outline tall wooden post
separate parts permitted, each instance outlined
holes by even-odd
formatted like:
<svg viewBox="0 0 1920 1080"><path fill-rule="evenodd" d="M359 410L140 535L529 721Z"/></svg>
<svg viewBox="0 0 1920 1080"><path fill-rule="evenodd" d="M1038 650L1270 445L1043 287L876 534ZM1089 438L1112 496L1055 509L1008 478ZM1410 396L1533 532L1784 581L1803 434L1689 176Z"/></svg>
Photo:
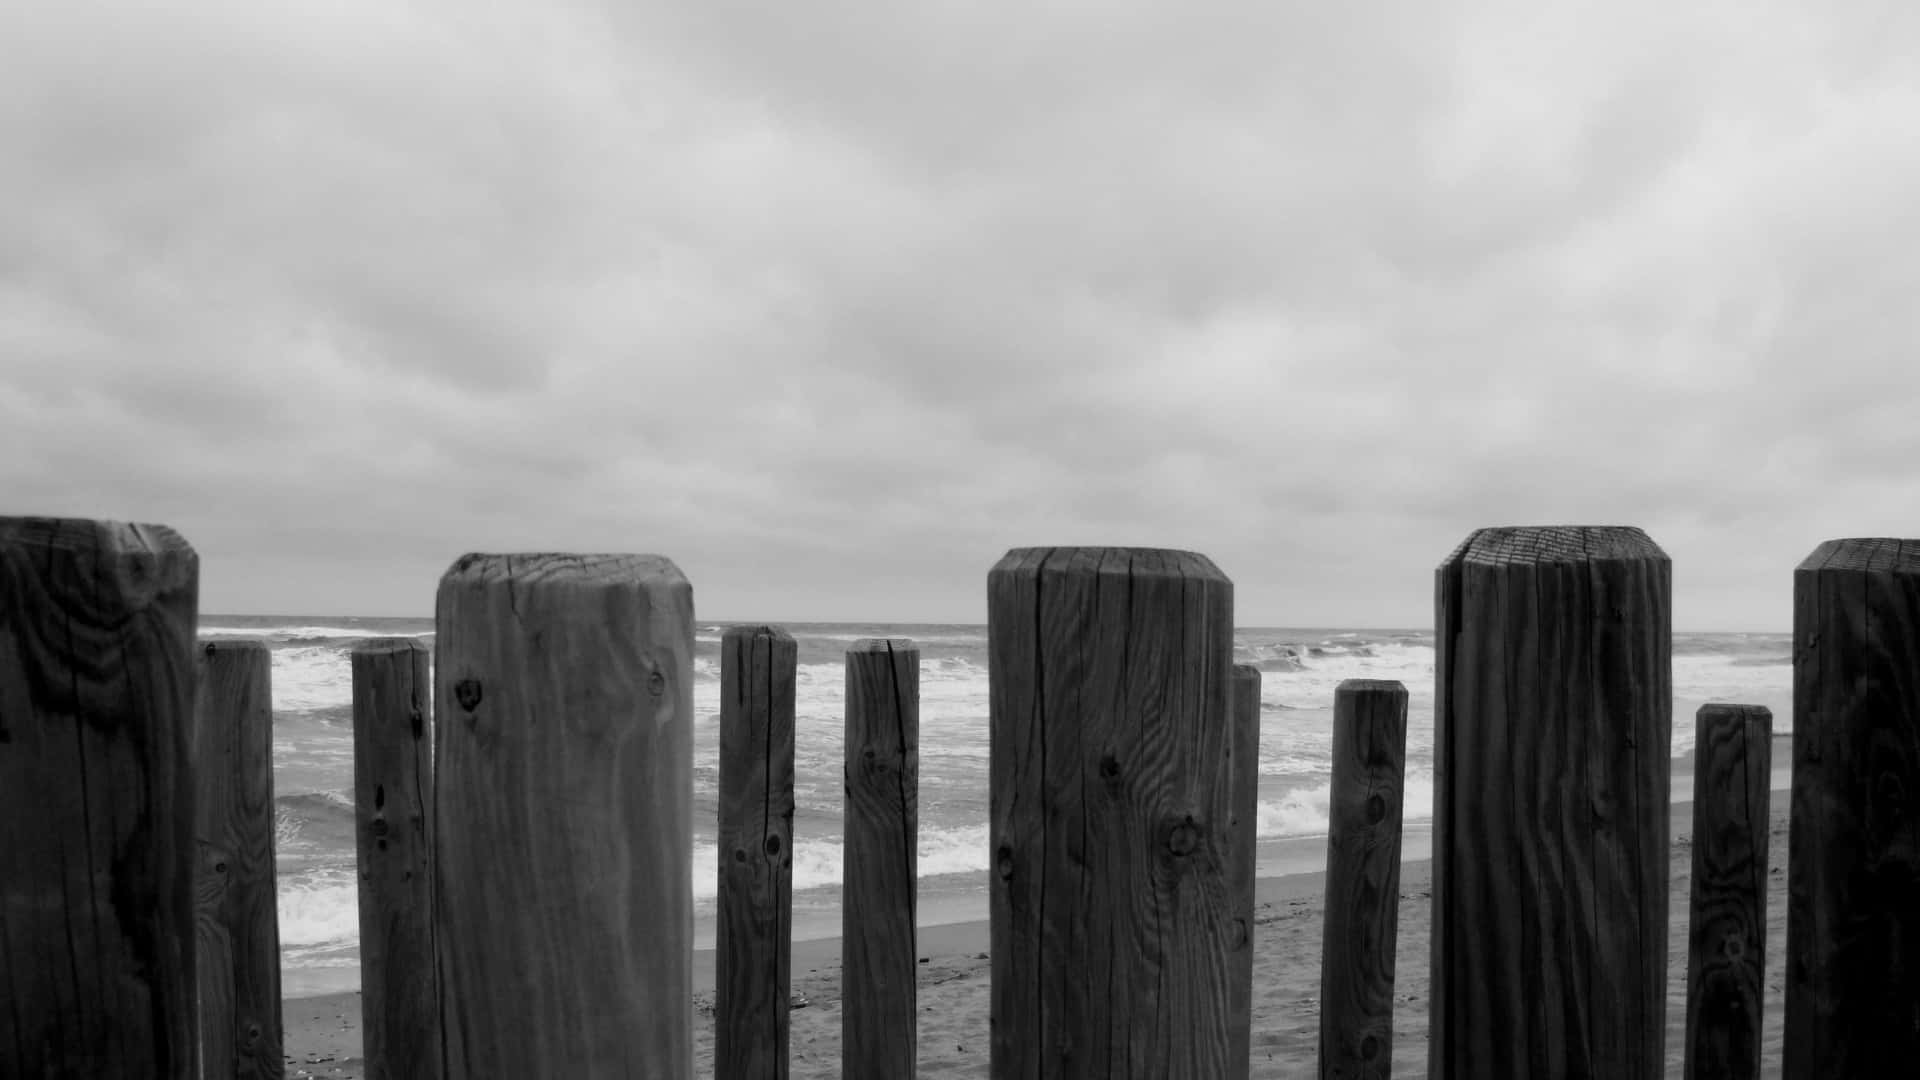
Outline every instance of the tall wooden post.
<svg viewBox="0 0 1920 1080"><path fill-rule="evenodd" d="M280 968L274 832L275 814L272 757L271 655L261 641L229 640L206 642L200 647L196 712L198 881L196 886L200 1048L206 1077L274 1078L283 1077Z"/></svg>
<svg viewBox="0 0 1920 1080"><path fill-rule="evenodd" d="M1011 551L988 576L990 622L992 1067L996 1078L1147 1076L1170 1079L1231 1076L1233 984L1238 975L1236 913L1250 908L1230 867L1234 785L1230 782L1232 625L1232 583L1201 554L1145 549L1037 548Z"/></svg>
<svg viewBox="0 0 1920 1080"><path fill-rule="evenodd" d="M1920 540L1846 539L1822 543L1795 571L1794 717L1783 1076L1788 1079L1879 1076L1920 1063Z"/></svg>
<svg viewBox="0 0 1920 1080"><path fill-rule="evenodd" d="M440 1011L435 968L432 847L433 743L429 649L415 638L380 638L360 642L352 651L355 798L362 989L363 1051L369 1080L438 1080L442 1076Z"/></svg>
<svg viewBox="0 0 1920 1080"><path fill-rule="evenodd" d="M689 1077L692 1069L692 589L676 566L661 556L528 554L462 556L443 577L438 594L434 838L436 935L447 1076L458 1077L607 1076Z"/></svg>
<svg viewBox="0 0 1920 1080"><path fill-rule="evenodd" d="M1228 1005L1227 1032L1229 1040L1227 1076L1248 1076L1251 1068L1252 985L1253 981L1254 890L1257 862L1261 694L1262 674L1254 665L1237 664L1232 667L1230 747L1229 751L1232 792L1232 809L1227 836L1227 888L1232 910L1230 979L1226 988Z"/></svg>
<svg viewBox="0 0 1920 1080"><path fill-rule="evenodd" d="M843 1078L913 1077L917 1050L916 968L917 804L920 651L909 639L869 639L856 642L846 655L846 696L843 933Z"/></svg>
<svg viewBox="0 0 1920 1080"><path fill-rule="evenodd" d="M1767 707L1708 703L1697 711L1685 1072L1686 1080L1755 1080L1760 1074L1760 1060L1768 863L1771 714Z"/></svg>
<svg viewBox="0 0 1920 1080"><path fill-rule="evenodd" d="M187 542L167 527L80 520L0 518L0 821L5 823L0 849L0 1077L99 1076L188 1080L197 1076L192 751L198 559Z"/></svg>
<svg viewBox="0 0 1920 1080"><path fill-rule="evenodd" d="M1639 529L1603 527L1488 528L1473 533L1437 570L1436 764L1430 1075L1438 1080L1587 1076L1651 1080L1664 1074L1671 695L1671 566L1665 553Z"/></svg>
<svg viewBox="0 0 1920 1080"><path fill-rule="evenodd" d="M797 645L784 629L756 626L728 628L722 639L719 751L718 848L720 852L716 909L715 1077L719 1080L785 1080L789 1072L789 1003L792 927L792 873Z"/></svg>
<svg viewBox="0 0 1920 1080"><path fill-rule="evenodd" d="M1408 693L1399 681L1344 680L1335 691L1325 915L1323 929L1319 1074L1324 1080L1384 1080L1391 1075L1393 990L1395 973Z"/></svg>

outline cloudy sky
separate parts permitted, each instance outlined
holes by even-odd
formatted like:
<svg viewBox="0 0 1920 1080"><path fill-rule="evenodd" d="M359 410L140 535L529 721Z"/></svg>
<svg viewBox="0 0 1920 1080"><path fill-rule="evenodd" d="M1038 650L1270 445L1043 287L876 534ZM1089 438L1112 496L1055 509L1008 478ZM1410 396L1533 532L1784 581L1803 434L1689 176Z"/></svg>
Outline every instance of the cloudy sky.
<svg viewBox="0 0 1920 1080"><path fill-rule="evenodd" d="M0 510L171 523L201 551L203 612L428 615L438 574L464 550L657 550L680 563L705 618L983 621L985 572L1013 545L1136 544L1206 551L1234 580L1242 625L1430 625L1434 565L1475 526L1550 523L1639 524L1672 554L1679 629L1787 629L1793 565L1831 536L1920 534L1920 9L1909 3L846 3L517 3L13 3L0 18Z"/></svg>

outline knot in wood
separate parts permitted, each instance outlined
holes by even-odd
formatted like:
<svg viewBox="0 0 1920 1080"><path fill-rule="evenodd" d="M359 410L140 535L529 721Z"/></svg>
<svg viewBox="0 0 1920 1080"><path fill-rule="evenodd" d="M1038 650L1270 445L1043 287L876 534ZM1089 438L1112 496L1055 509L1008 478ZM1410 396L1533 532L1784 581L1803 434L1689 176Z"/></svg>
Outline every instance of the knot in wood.
<svg viewBox="0 0 1920 1080"><path fill-rule="evenodd" d="M1386 802L1383 796L1375 794L1369 798L1367 806L1367 817L1370 824L1379 824L1386 817Z"/></svg>
<svg viewBox="0 0 1920 1080"><path fill-rule="evenodd" d="M1175 824L1168 831L1166 845L1169 851L1176 857L1185 857L1191 854L1199 843L1199 829L1190 817Z"/></svg>
<svg viewBox="0 0 1920 1080"><path fill-rule="evenodd" d="M769 835L765 841L765 848L766 854L770 857L778 857L782 848L782 841L780 836L776 835Z"/></svg>
<svg viewBox="0 0 1920 1080"><path fill-rule="evenodd" d="M666 681L662 673L655 671L649 676L648 685L649 692L653 697L658 697L664 694L666 687Z"/></svg>
<svg viewBox="0 0 1920 1080"><path fill-rule="evenodd" d="M454 689L456 701L464 711L471 712L475 710L482 699L482 690L481 683L477 680L469 678L458 681Z"/></svg>
<svg viewBox="0 0 1920 1080"><path fill-rule="evenodd" d="M1738 959L1744 955L1745 943L1743 936L1736 932L1728 932L1723 939L1722 951L1724 955L1730 959Z"/></svg>
<svg viewBox="0 0 1920 1080"><path fill-rule="evenodd" d="M1363 1040L1360 1047L1360 1053L1363 1059L1371 1061L1379 1055L1380 1043L1376 1036L1368 1035Z"/></svg>
<svg viewBox="0 0 1920 1080"><path fill-rule="evenodd" d="M1012 852L1009 846L1002 845L997 852L996 867L998 874L1003 880L1010 880L1014 873L1015 866Z"/></svg>
<svg viewBox="0 0 1920 1080"><path fill-rule="evenodd" d="M1117 778L1120 772L1120 766L1115 756L1111 754L1103 755L1099 768L1101 777L1110 780Z"/></svg>

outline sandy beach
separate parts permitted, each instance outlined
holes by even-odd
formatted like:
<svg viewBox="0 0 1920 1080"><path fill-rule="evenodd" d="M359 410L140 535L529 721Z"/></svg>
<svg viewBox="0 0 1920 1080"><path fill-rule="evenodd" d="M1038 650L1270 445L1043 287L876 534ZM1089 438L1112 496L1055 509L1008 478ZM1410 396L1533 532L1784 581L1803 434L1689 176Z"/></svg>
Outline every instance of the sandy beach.
<svg viewBox="0 0 1920 1080"><path fill-rule="evenodd" d="M1254 1077L1309 1076L1315 1069L1323 874L1307 873L1262 879L1257 886L1252 1052ZM919 939L920 966L919 1074L930 1079L989 1076L989 964L984 921L921 928ZM1394 1072L1401 1076L1423 1076L1426 1068L1430 861L1405 862L1401 881L1394 1025ZM839 940L797 941L792 966L797 1008L792 1012L791 1059L795 1079L839 1076ZM358 994L350 993L287 1000L285 1043L289 1077L357 1078L363 1075ZM1669 956L1668 1075L1681 1076L1684 1032L1688 886L1691 866L1691 803L1673 805ZM1763 1068L1777 1070L1780 1056L1782 996L1779 974L1785 956L1787 795L1777 790L1771 800L1767 957ZM696 961L696 1075L712 1075L712 954L703 951ZM1691 791L1675 776L1676 791Z"/></svg>

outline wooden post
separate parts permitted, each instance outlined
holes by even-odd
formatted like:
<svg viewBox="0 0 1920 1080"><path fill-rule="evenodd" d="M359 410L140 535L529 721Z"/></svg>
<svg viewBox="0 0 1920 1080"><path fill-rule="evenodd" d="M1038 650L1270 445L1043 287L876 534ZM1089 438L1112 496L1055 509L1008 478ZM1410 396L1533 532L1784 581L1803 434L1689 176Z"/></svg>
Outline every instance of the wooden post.
<svg viewBox="0 0 1920 1080"><path fill-rule="evenodd" d="M1760 1063L1768 862L1771 711L1752 705L1706 704L1697 711L1685 1075L1688 1080L1756 1080Z"/></svg>
<svg viewBox="0 0 1920 1080"><path fill-rule="evenodd" d="M0 518L0 819L6 829L0 847L0 1077L97 1076L191 1080L198 1072L194 924L194 801L191 753L198 559L192 548L170 528L85 520Z"/></svg>
<svg viewBox="0 0 1920 1080"><path fill-rule="evenodd" d="M1230 942L1231 976L1227 987L1229 1044L1226 1076L1247 1077L1251 1069L1252 985L1253 981L1254 887L1257 863L1260 721L1262 674L1254 665L1236 664L1231 668L1232 718L1229 752L1233 801L1227 839L1227 895L1234 908Z"/></svg>
<svg viewBox="0 0 1920 1080"><path fill-rule="evenodd" d="M1322 961L1319 1075L1325 1080L1386 1080L1391 1074L1393 1005L1408 695L1399 681L1346 680L1336 688Z"/></svg>
<svg viewBox="0 0 1920 1080"><path fill-rule="evenodd" d="M715 1069L716 1080L784 1080L789 1074L789 1002L792 926L792 834L793 830L797 645L782 628L731 627L723 635L720 698L718 836L719 861L716 920Z"/></svg>
<svg viewBox="0 0 1920 1080"><path fill-rule="evenodd" d="M271 655L264 642L248 640L205 641L200 647L196 712L198 881L196 886L200 1052L207 1077L276 1078L283 1077L280 965L274 843L275 813L272 759Z"/></svg>
<svg viewBox="0 0 1920 1080"><path fill-rule="evenodd" d="M1147 549L1038 548L1012 550L989 574L992 1032L992 1072L999 1080L1133 1075L1169 1079L1227 1076L1236 1043L1231 986L1238 975L1236 913L1251 909L1230 867L1234 794L1230 780L1231 711L1232 585L1204 555Z"/></svg>
<svg viewBox="0 0 1920 1080"><path fill-rule="evenodd" d="M1639 529L1603 527L1486 528L1471 535L1437 570L1436 763L1430 1075L1437 1080L1588 1076L1651 1080L1664 1074L1671 701L1671 568L1667 556Z"/></svg>
<svg viewBox="0 0 1920 1080"><path fill-rule="evenodd" d="M687 1078L692 1072L692 589L672 561L653 555L464 555L444 575L438 592L434 837L436 936L444 1041L442 1067L450 1077L623 1076Z"/></svg>
<svg viewBox="0 0 1920 1080"><path fill-rule="evenodd" d="M1823 543L1797 568L1794 579L1794 714L1783 1073L1784 1078L1881 1076L1920 1063L1920 791L1920 540L1848 539Z"/></svg>
<svg viewBox="0 0 1920 1080"><path fill-rule="evenodd" d="M920 650L907 639L869 639L856 642L846 653L846 695L843 932L842 1075L850 1080L885 1077L912 1078L915 1072L917 1044L916 982L917 790Z"/></svg>
<svg viewBox="0 0 1920 1080"><path fill-rule="evenodd" d="M416 638L380 638L360 642L352 651L355 798L361 943L363 1052L369 1080L436 1080L442 1076L440 1014L435 968L431 805L433 796L433 725L428 714L432 696L428 648Z"/></svg>

